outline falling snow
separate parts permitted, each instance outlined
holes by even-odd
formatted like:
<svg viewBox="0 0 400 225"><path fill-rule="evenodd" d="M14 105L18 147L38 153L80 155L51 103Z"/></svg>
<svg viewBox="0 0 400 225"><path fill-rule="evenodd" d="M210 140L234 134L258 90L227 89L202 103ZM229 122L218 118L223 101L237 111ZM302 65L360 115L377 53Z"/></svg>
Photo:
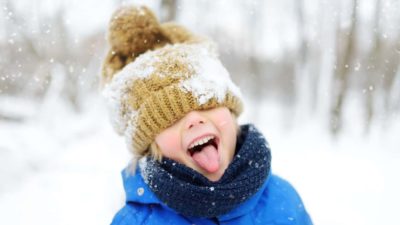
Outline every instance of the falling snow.
<svg viewBox="0 0 400 225"><path fill-rule="evenodd" d="M290 181L300 193L306 208L316 224L334 225L341 224L399 224L398 209L400 182L396 178L400 169L399 140L400 78L398 63L400 48L394 47L399 38L399 0L381 0L381 10L376 10L375 1L359 1L355 51L351 59L345 63L339 43L349 43L335 31L346 31L350 24L351 1L303 1L300 10L286 1L250 1L248 9L241 3L224 0L193 3L183 1L177 7L179 15L178 20L198 32L214 36L219 45L221 57L245 94L245 113L239 119L240 123L253 122L262 130L271 145L273 171ZM114 133L107 119L109 113L98 95L98 77L105 50L105 30L116 1L70 1L66 6L64 1L22 1L7 1L0 5L0 180L0 223L13 225L22 224L42 225L59 224L108 224L115 213L124 203L120 171L129 163L132 156L128 154L126 143ZM181 85L182 89L195 92L201 104L214 97L220 100L228 88L240 92L222 78L228 74L213 60L193 60L207 70L198 70L209 79L201 80L197 75ZM331 82L334 74L344 68L352 75L347 96L343 102L343 131L333 138L326 129L327 123L338 124L339 120L326 116L334 87ZM111 108L112 125L122 134L134 132L134 127L125 124L136 119L136 113L123 114L121 102L126 96L116 88L130 83L129 78L121 71L115 84L107 87L104 93ZM376 102L371 106L377 119L372 121L368 132L363 132L364 100L371 96ZM144 66L136 70L127 65L126 74L136 73L139 78L145 78L154 72L154 67ZM375 40L379 41L379 57L374 56L369 59L368 54L374 51ZM306 54L302 68L297 59L303 50ZM196 10L207 10L207 17L197 17ZM155 8L160 6L159 1L144 1ZM211 88L219 90L214 95L208 93ZM299 48L303 40L306 44L306 49ZM292 223L293 217L281 218ZM248 161L249 165L256 166L254 162ZM256 63L259 67L252 67L251 63ZM383 86L389 81L390 87ZM248 71L253 68L259 71Z"/></svg>

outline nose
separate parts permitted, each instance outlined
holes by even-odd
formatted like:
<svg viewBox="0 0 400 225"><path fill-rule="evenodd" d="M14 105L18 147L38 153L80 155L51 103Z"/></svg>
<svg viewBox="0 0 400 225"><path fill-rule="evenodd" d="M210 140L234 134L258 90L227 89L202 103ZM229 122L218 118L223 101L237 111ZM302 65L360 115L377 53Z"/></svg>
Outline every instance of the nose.
<svg viewBox="0 0 400 225"><path fill-rule="evenodd" d="M206 120L202 115L200 112L196 111L192 111L186 115L185 118L185 128L187 129L191 129L195 127L205 123L206 121Z"/></svg>

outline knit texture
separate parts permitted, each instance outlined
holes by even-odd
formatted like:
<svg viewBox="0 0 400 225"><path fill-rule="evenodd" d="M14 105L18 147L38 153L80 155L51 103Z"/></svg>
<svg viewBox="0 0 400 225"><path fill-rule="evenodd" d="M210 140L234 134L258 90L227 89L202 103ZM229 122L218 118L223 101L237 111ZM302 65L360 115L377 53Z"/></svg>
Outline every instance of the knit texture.
<svg viewBox="0 0 400 225"><path fill-rule="evenodd" d="M168 206L178 212L186 216L210 218L225 214L254 195L264 183L270 171L271 161L271 155L268 143L260 132L252 125L243 125L238 140L235 157L220 180L216 182L210 181L201 174L184 165L167 158L163 158L162 162L157 161L149 157L143 158L140 162L141 173L145 181L160 200Z"/></svg>
<svg viewBox="0 0 400 225"><path fill-rule="evenodd" d="M157 134L183 117L189 112L195 110L202 110L225 106L238 116L242 111L242 104L240 90L231 80L229 74L220 61L214 43L207 39L194 35L184 28L172 23L160 24L152 12L147 7L124 7L115 12L111 21L109 34L110 50L103 64L103 81L105 85L103 93L108 104L114 127L118 134L125 135L128 146L137 157L147 155L149 146L154 140Z"/></svg>

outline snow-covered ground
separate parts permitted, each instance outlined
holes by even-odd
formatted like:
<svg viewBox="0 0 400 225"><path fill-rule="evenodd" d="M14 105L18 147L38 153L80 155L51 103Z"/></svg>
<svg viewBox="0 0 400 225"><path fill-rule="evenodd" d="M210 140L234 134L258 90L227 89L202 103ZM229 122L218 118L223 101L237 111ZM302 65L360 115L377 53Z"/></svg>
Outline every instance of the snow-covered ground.
<svg viewBox="0 0 400 225"><path fill-rule="evenodd" d="M114 214L123 205L124 195L119 172L129 159L123 139L116 136L111 127L106 111L100 101L91 99L87 104L87 108L83 114L75 114L56 101L40 108L24 123L0 122L0 214L0 224L16 225L23 224L39 225L102 224L109 224ZM384 133L382 128L375 127L369 136L358 135L353 132L344 133L336 142L323 130L319 119L297 122L290 127L286 126L288 114L282 113L277 105L269 103L257 108L261 120L256 124L265 134L271 145L273 153L273 168L274 172L289 180L300 193L315 224L334 225L360 224L365 225L392 224L400 224L397 214L400 197L400 182L398 174L400 170L400 154L398 137L400 124L394 124ZM251 121L251 111L256 109L250 105L241 119L242 122Z"/></svg>

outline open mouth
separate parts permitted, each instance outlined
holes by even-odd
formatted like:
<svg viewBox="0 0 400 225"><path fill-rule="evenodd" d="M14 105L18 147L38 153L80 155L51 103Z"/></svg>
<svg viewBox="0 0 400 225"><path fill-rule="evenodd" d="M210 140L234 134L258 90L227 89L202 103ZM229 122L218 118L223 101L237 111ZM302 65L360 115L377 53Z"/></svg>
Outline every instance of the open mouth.
<svg viewBox="0 0 400 225"><path fill-rule="evenodd" d="M210 136L206 136L196 141L189 145L188 152L191 155L189 156L193 156L195 153L200 152L206 147L210 145L211 145L216 149L218 150L217 138L213 135L208 135Z"/></svg>

